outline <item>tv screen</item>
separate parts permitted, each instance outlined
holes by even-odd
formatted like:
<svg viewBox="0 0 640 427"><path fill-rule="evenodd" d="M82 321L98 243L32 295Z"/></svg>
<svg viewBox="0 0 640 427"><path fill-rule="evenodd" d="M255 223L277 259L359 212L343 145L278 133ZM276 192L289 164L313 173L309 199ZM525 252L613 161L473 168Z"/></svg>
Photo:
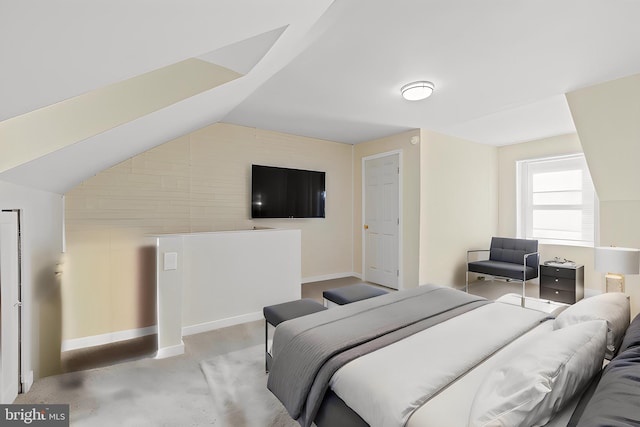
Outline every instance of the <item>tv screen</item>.
<svg viewBox="0 0 640 427"><path fill-rule="evenodd" d="M325 172L294 169L257 165L252 165L251 210L251 218L325 218Z"/></svg>

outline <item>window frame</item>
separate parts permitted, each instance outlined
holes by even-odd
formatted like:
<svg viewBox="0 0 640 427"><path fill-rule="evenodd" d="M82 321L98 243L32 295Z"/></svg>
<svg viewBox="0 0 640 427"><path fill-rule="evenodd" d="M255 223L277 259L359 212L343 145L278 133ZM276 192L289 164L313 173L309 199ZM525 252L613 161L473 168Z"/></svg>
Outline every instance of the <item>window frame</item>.
<svg viewBox="0 0 640 427"><path fill-rule="evenodd" d="M599 239L599 203L584 154L580 153L568 155L543 157L516 161L516 202L517 238L537 239L542 244L591 247L597 246ZM574 170L577 163L582 171L582 185L580 191L582 198L582 204L551 204L533 205L533 175L537 173L558 172ZM533 210L547 210L551 211L568 210L578 210L587 216L587 220L582 222L581 239L570 239L558 237L535 237L533 231ZM593 224L593 229L589 230L589 215ZM592 197L592 202L585 201L585 190L586 186L586 198ZM593 239L584 239L590 234ZM562 191L572 191L570 190L558 190Z"/></svg>

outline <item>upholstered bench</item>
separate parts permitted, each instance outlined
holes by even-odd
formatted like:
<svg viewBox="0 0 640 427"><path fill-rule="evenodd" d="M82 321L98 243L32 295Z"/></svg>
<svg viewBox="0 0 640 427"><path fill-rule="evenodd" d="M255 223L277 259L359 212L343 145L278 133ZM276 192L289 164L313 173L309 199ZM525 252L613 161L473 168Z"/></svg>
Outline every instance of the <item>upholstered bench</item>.
<svg viewBox="0 0 640 427"><path fill-rule="evenodd" d="M264 307L263 312L265 320L265 369L268 373L271 360L271 356L268 344L269 330L269 325L275 327L285 321L328 309L318 302L312 299L304 298L304 299L296 300L270 306Z"/></svg>
<svg viewBox="0 0 640 427"><path fill-rule="evenodd" d="M389 292L381 288L364 283L360 283L343 287L327 290L323 292L323 298L325 299L326 305L330 307L332 303L336 305L343 305L370 298L386 294Z"/></svg>

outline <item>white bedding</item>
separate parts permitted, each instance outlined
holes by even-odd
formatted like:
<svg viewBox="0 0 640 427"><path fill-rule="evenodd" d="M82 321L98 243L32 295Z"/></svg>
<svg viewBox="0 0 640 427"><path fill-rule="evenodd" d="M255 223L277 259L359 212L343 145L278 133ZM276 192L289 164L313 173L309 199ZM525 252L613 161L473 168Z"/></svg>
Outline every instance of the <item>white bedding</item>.
<svg viewBox="0 0 640 427"><path fill-rule="evenodd" d="M553 331L553 323L549 321L543 323L535 329L519 338L491 357L437 395L424 405L415 411L407 423L407 427L420 427L441 426L460 427L467 426L471 408L475 395L483 380L490 371L517 356L523 349L528 348L536 339ZM577 403L578 396L546 426L550 427L562 427L566 426Z"/></svg>
<svg viewBox="0 0 640 427"><path fill-rule="evenodd" d="M492 354L533 328L548 315L543 313L506 304L497 303L484 306L461 315L348 363L334 374L330 386L339 397L372 427L403 426L417 408L431 408L439 393L453 381L461 377ZM454 396L449 405L449 411L440 413L438 409L426 409L424 415L418 415L423 409L419 410L411 419L408 427L445 426L466 425L476 385L468 398ZM460 416L460 420L449 419L452 409L456 417ZM435 395L429 404L422 407L424 402ZM545 322L545 328L552 329L550 322ZM459 407L467 405L467 400L469 407L465 410ZM446 389L446 394L453 386Z"/></svg>

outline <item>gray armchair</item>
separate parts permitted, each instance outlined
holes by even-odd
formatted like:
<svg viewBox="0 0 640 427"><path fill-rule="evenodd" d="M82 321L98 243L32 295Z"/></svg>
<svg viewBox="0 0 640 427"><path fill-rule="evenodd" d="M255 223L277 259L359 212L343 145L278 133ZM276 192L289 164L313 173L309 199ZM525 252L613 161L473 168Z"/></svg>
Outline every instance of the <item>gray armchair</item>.
<svg viewBox="0 0 640 427"><path fill-rule="evenodd" d="M490 249L486 250L473 250L467 251L467 267L465 288L468 293L469 277L469 272L488 275L522 282L522 297L524 306L525 288L525 282L539 276L539 261L538 240L492 237ZM469 261L470 254L478 252L489 252L489 260Z"/></svg>

